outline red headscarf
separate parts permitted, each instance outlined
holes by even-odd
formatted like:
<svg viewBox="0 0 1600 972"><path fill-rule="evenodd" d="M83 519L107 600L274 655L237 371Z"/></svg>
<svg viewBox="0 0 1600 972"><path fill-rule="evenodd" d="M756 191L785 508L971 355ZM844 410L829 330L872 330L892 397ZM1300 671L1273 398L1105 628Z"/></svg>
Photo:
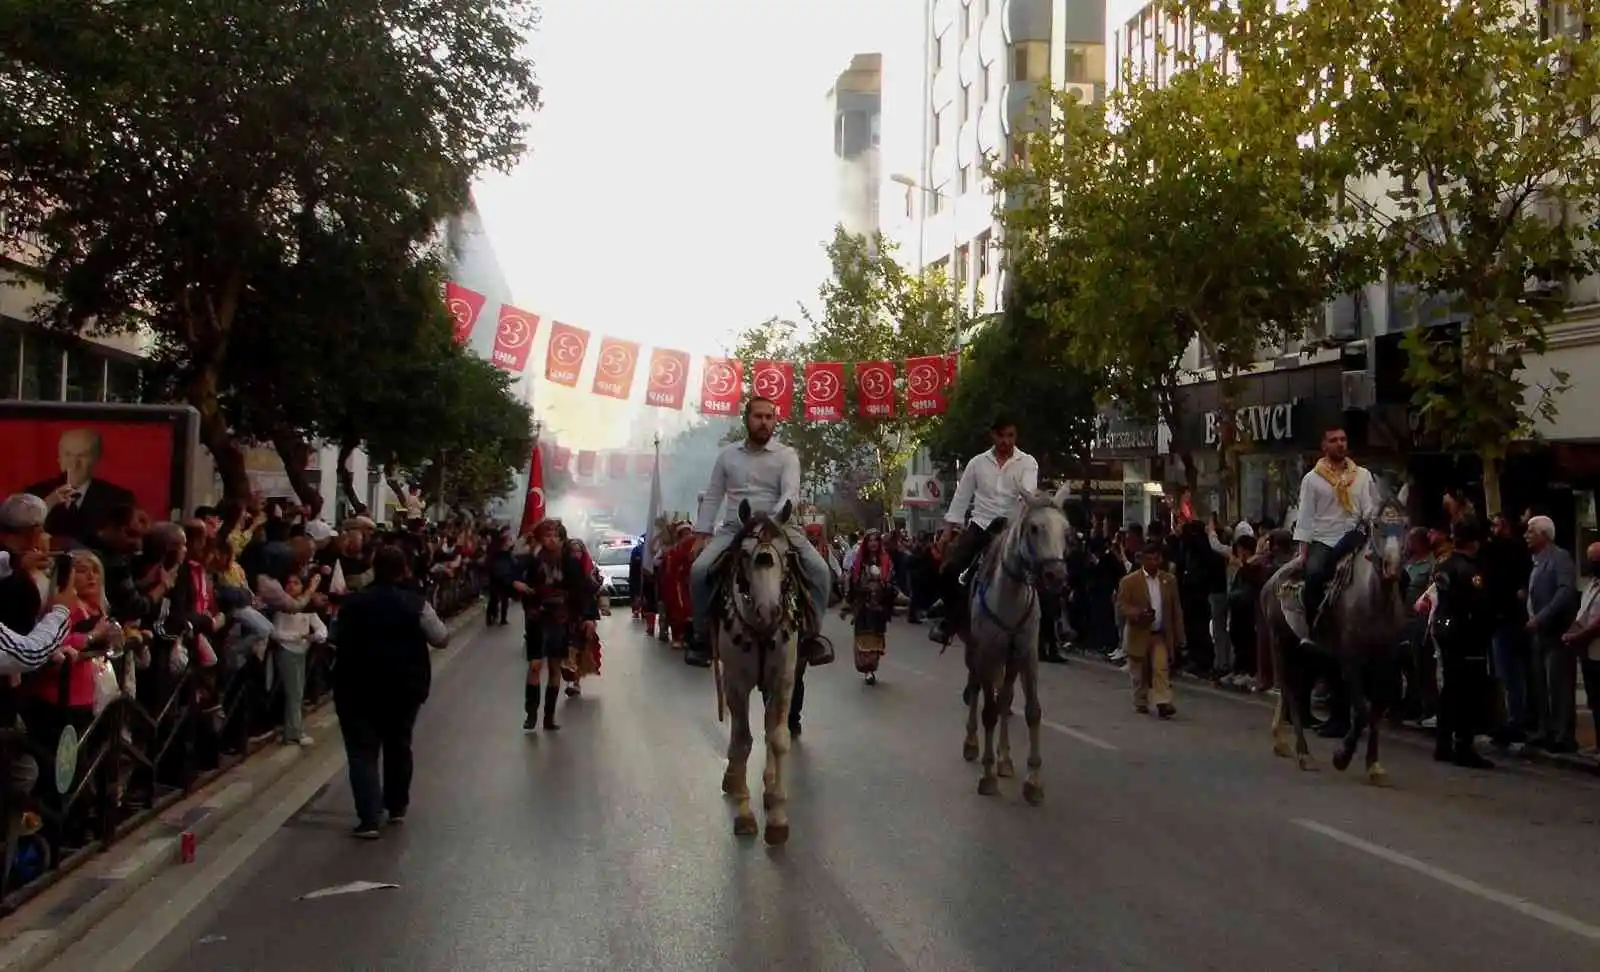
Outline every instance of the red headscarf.
<svg viewBox="0 0 1600 972"><path fill-rule="evenodd" d="M860 579L864 566L870 566L867 562L870 555L867 549L867 543L869 539L875 536L879 538L879 546L876 565L880 568L880 578L887 583L891 577L891 563L887 550L882 541L881 535L875 532L869 532L859 543L851 568L851 580L852 586Z"/></svg>

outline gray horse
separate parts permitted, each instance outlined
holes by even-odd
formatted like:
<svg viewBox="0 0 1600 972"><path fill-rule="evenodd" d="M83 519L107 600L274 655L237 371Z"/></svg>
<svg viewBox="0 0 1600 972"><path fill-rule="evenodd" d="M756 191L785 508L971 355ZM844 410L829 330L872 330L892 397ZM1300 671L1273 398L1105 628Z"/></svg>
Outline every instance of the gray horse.
<svg viewBox="0 0 1600 972"><path fill-rule="evenodd" d="M1073 541L1072 532L1062 508L1070 493L1065 485L1055 495L1040 490L1023 496L1015 515L974 569L969 596L969 622L961 634L969 677L964 695L969 710L962 756L969 762L978 758L977 725L981 699L984 736L979 794L998 794L995 728L1000 725L998 777L1015 776L1008 737L1015 680L1021 675L1025 705L1024 716L1029 735L1028 774L1023 785L1023 798L1034 807L1043 802L1044 790L1041 780L1040 729L1042 714L1038 693L1040 609L1037 586L1060 591L1067 582L1066 556Z"/></svg>
<svg viewBox="0 0 1600 972"><path fill-rule="evenodd" d="M1363 730L1367 730L1366 769L1368 782L1379 786L1388 785L1387 775L1379 760L1379 729L1384 701L1390 696L1407 618L1402 567L1403 539L1408 525L1403 511L1394 501L1385 501L1365 527L1369 539L1338 570L1333 599L1322 608L1312 632L1319 654L1335 660L1351 703L1350 727L1333 759L1340 772L1350 765ZM1273 752L1280 757L1294 757L1301 770L1315 769L1305 736L1298 692L1314 675L1313 657L1302 647L1285 619L1283 598L1301 596L1300 564L1293 562L1272 575L1261 594L1260 606L1266 623L1275 679L1280 695L1272 723ZM1285 736L1285 718L1293 725L1294 748Z"/></svg>
<svg viewBox="0 0 1600 972"><path fill-rule="evenodd" d="M788 715L796 679L797 641L805 597L791 540L785 527L792 510L787 501L775 516L752 514L747 500L739 508L741 531L716 567L715 613L717 620L712 637L713 662L719 693L731 715L731 732L722 790L737 802L734 834L753 837L757 832L747 781L747 764L753 745L750 717L750 692L758 687L763 697L767 757L763 775L763 802L766 813L765 841L772 845L785 843L789 836L785 764L791 745Z"/></svg>

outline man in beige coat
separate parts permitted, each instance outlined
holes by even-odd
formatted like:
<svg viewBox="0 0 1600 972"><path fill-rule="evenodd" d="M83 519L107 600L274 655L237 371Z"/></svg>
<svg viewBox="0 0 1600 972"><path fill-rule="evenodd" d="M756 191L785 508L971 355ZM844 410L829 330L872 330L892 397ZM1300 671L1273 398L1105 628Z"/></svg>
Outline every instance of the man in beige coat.
<svg viewBox="0 0 1600 972"><path fill-rule="evenodd" d="M1158 543L1150 543L1141 551L1139 569L1125 577L1119 584L1116 599L1117 613L1124 626L1125 647L1136 712L1147 713L1153 695L1158 716L1165 720L1175 715L1169 668L1174 649L1185 647L1184 624L1176 580L1172 574L1164 570L1164 552Z"/></svg>

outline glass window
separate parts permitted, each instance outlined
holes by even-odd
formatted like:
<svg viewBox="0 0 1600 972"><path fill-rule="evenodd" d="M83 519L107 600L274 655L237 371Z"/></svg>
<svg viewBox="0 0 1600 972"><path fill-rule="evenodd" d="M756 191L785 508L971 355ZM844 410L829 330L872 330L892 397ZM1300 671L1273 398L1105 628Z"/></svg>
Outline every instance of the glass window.
<svg viewBox="0 0 1600 972"><path fill-rule="evenodd" d="M1081 84L1089 83L1089 56L1087 50L1080 46L1069 46L1065 53L1064 81L1068 83Z"/></svg>
<svg viewBox="0 0 1600 972"><path fill-rule="evenodd" d="M992 243L991 231L986 230L977 237L975 244L975 276L979 278L986 278L990 271L990 255L989 251Z"/></svg>
<svg viewBox="0 0 1600 972"><path fill-rule="evenodd" d="M136 363L117 358L109 358L106 364L105 400L109 402L137 403L142 400L142 376L140 368Z"/></svg>
<svg viewBox="0 0 1600 972"><path fill-rule="evenodd" d="M63 349L59 339L49 336L29 333L24 335L23 342L21 389L21 398L25 400L42 401L62 401L62 389Z"/></svg>
<svg viewBox="0 0 1600 972"><path fill-rule="evenodd" d="M105 369L105 358L82 347L72 347L66 351L66 380L63 400L71 402L99 402L103 400Z"/></svg>
<svg viewBox="0 0 1600 972"><path fill-rule="evenodd" d="M1045 41L1026 41L1013 44L1012 55L1013 69L1012 80L1016 82L1035 82L1048 79L1050 67L1049 44Z"/></svg>
<svg viewBox="0 0 1600 972"><path fill-rule="evenodd" d="M22 332L12 327L0 325L0 399L16 399L20 393L20 381L22 342Z"/></svg>
<svg viewBox="0 0 1600 972"><path fill-rule="evenodd" d="M933 134L933 145L937 147L942 144L943 115L943 111L935 111L933 115L933 122L932 126Z"/></svg>
<svg viewBox="0 0 1600 972"><path fill-rule="evenodd" d="M943 68L944 60L944 37L941 36L934 39L933 48L933 67L936 71Z"/></svg>
<svg viewBox="0 0 1600 972"><path fill-rule="evenodd" d="M970 190L970 166L964 166L959 167L958 178L958 194L964 195Z"/></svg>
<svg viewBox="0 0 1600 972"><path fill-rule="evenodd" d="M970 119L972 89L970 84L961 86L959 119L959 123L964 125Z"/></svg>

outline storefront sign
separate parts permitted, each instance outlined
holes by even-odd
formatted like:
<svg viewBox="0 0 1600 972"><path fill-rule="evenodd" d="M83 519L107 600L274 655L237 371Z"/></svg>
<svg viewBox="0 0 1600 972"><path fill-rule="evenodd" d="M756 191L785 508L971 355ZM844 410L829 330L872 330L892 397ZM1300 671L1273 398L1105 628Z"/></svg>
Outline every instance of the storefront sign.
<svg viewBox="0 0 1600 972"><path fill-rule="evenodd" d="M1096 454L1121 453L1155 454L1160 451L1160 438L1158 425L1132 422L1117 414L1103 412L1096 416L1091 451Z"/></svg>
<svg viewBox="0 0 1600 972"><path fill-rule="evenodd" d="M1286 402L1267 405L1254 405L1242 407L1235 412L1236 440L1243 443L1257 442L1262 443L1290 442L1294 437L1294 417L1301 400L1295 397ZM1204 433L1204 443L1209 446L1218 444L1223 411L1217 410L1205 414Z"/></svg>

